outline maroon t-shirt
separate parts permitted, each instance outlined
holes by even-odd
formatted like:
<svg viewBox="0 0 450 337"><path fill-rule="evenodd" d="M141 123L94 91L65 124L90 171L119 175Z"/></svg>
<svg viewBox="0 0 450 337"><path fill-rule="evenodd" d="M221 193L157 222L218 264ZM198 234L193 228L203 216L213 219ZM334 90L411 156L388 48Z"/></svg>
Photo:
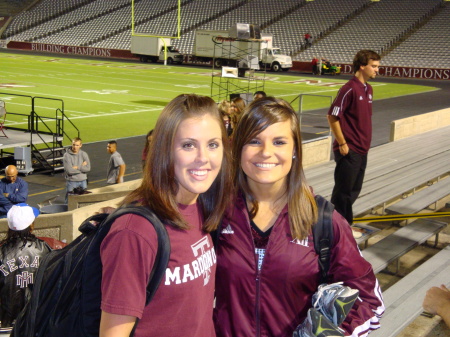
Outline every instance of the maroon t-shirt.
<svg viewBox="0 0 450 337"><path fill-rule="evenodd" d="M369 83L364 84L354 76L339 91L327 114L334 116L339 119L340 126L348 146L353 151L360 154L367 154L370 148L372 136L372 121L371 123L373 92L372 88ZM335 139L333 146L333 151L339 151L339 145Z"/></svg>
<svg viewBox="0 0 450 337"><path fill-rule="evenodd" d="M150 304L145 308L146 288L157 250L157 237L153 226L137 215L124 215L116 220L101 246L101 255L103 266L101 310L113 314L134 316L140 318L135 337L187 336L210 337L215 336L212 318L216 263L216 256L210 235L201 230L203 221L199 204L189 205L179 205L180 212L191 228L187 230L180 230L166 225L171 245L170 259L166 274Z"/></svg>

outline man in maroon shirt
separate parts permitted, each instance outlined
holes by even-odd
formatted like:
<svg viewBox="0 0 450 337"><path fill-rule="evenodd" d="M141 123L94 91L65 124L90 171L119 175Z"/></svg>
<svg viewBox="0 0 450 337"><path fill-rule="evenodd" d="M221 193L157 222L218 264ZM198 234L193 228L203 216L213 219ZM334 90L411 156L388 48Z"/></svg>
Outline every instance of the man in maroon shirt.
<svg viewBox="0 0 450 337"><path fill-rule="evenodd" d="M355 75L340 89L328 112L328 121L335 138L333 148L336 164L334 176L335 182L331 200L337 211L341 213L351 225L353 221L353 215L352 206L361 191L367 162L367 154L369 150L372 136L372 125L371 121L372 111L373 90L368 81L376 77L381 59L380 55L370 50L361 50L356 55L353 62Z"/></svg>

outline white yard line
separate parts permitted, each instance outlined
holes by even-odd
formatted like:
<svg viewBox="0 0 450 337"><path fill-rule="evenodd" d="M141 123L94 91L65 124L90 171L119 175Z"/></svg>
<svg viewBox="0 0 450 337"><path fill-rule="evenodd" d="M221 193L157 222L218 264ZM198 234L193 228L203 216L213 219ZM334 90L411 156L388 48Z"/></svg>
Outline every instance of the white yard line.
<svg viewBox="0 0 450 337"><path fill-rule="evenodd" d="M157 80L141 79L143 80L131 79L125 79L122 77L113 78L116 80L120 80L122 83L125 81L141 82L146 85L150 83L157 85L158 82L162 81L167 79L167 76L161 76ZM112 86L110 82L102 82L86 80L77 79L71 78L70 81L80 83L80 84L97 85L104 87ZM119 87L132 89L145 90L147 86L136 86L124 84L114 84L115 87ZM46 84L46 86L52 86L74 90L86 90L86 87L82 88L77 87L73 86L64 86L52 84ZM182 93L185 91L179 90L174 90L164 89L158 88L160 89L153 89L152 92L158 91L162 92L177 93ZM99 77L107 81L112 79L111 76L95 76L87 74L80 74L77 76L90 77ZM43 85L38 82L28 81L19 81L22 83L32 84L34 86L38 86ZM41 78L54 79L56 76L37 75L33 75ZM18 75L17 74L5 72L2 72L3 75L8 75L13 77ZM195 82L191 78L189 81L190 83ZM152 97L157 98L156 96L142 96L144 97ZM205 83L202 80L201 83ZM142 95L134 95L136 96L140 96Z"/></svg>
<svg viewBox="0 0 450 337"><path fill-rule="evenodd" d="M51 97L63 98L68 99L77 100L81 100L89 102L93 102L107 104L111 104L124 106L133 107L141 107L141 106L123 103L121 102L113 102L100 100L96 100L84 98L77 97L63 96L59 95L45 94L46 96ZM22 91L16 88L14 88L15 93L16 92L21 92L26 93L31 96L34 95L38 96L42 96L45 95L41 92L34 92L26 90L22 90ZM154 98L152 97L148 96L144 96L150 98ZM161 97L153 97L155 98L159 98Z"/></svg>
<svg viewBox="0 0 450 337"><path fill-rule="evenodd" d="M114 112L98 112L95 114L90 114L83 116L78 116L74 115L68 116L70 120L80 119L91 118L95 118L108 117L116 115L121 115L138 113L147 112L160 111L163 109L159 108L151 108L153 109L137 110L130 111ZM7 128L8 126L17 125L21 125L28 124L28 119L24 118L24 122L20 122L8 121L7 122L5 126ZM46 121L46 123L51 124L49 123L53 123L56 121Z"/></svg>

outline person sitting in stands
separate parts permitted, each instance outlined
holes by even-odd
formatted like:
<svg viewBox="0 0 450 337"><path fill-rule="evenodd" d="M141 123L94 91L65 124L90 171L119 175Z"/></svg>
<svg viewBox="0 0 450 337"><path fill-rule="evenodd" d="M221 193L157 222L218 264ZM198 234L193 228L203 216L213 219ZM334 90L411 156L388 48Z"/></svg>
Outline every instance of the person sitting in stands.
<svg viewBox="0 0 450 337"><path fill-rule="evenodd" d="M18 176L18 171L15 165L10 165L5 168L5 177L0 180L0 218L5 218L8 212L12 206L19 203L23 203L27 201L28 193L28 184L22 179Z"/></svg>
<svg viewBox="0 0 450 337"><path fill-rule="evenodd" d="M0 243L0 309L1 331L8 331L12 329L13 323L31 295L33 282L38 268L41 261L51 250L50 246L45 242L36 237L32 232L34 228L34 220L39 214L39 210L24 203L20 203L11 207L7 214L8 224L9 229L7 234L7 238Z"/></svg>

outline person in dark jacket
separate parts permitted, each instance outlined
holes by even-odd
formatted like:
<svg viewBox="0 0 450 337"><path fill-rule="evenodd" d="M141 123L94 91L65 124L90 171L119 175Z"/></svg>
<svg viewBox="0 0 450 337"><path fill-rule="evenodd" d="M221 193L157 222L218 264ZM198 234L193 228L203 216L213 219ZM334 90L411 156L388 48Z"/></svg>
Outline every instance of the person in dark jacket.
<svg viewBox="0 0 450 337"><path fill-rule="evenodd" d="M31 207L24 203L20 203L11 207L7 215L9 229L8 231L7 238L0 243L0 313L1 327L2 331L11 330L14 321L31 295L35 274L41 261L51 250L48 244L42 240L38 239L32 232L35 218L38 216L39 212L36 208Z"/></svg>
<svg viewBox="0 0 450 337"><path fill-rule="evenodd" d="M6 218L6 214L13 205L26 202L28 195L28 186L27 182L22 179L18 176L18 171L15 165L8 165L5 169L5 177L0 180L0 218Z"/></svg>
<svg viewBox="0 0 450 337"><path fill-rule="evenodd" d="M279 337L292 336L293 330L306 319L308 309L312 307L312 296L318 289L321 273L312 235L312 226L317 220L317 206L311 189L306 182L302 166L302 151L298 117L290 105L283 100L267 97L252 102L242 116L236 128L232 149L234 159L234 183L238 186L236 195L221 224L217 250L216 301L214 316L217 337L248 336L264 336ZM333 212L332 219L334 239L331 245L330 269L328 273L330 283L343 282L345 286L359 290L359 297L341 325L347 336L365 336L372 330L379 328L379 320L384 311L381 291L370 264L363 259L347 222L339 213Z"/></svg>

